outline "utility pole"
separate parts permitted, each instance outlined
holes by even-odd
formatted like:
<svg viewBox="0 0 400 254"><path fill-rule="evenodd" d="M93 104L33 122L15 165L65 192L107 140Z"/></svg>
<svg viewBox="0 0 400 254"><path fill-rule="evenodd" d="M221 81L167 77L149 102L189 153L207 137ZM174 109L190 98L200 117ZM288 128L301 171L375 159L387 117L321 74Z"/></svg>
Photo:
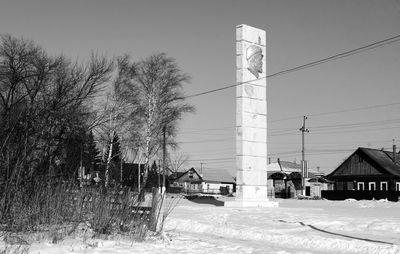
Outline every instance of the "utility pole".
<svg viewBox="0 0 400 254"><path fill-rule="evenodd" d="M125 152L123 156L122 157L121 155L120 162L120 185L122 189L123 186L123 161L124 161L126 156L127 156L128 151L128 147L125 147ZM122 140L121 138L121 142L122 144ZM122 155L122 151L121 154Z"/></svg>
<svg viewBox="0 0 400 254"><path fill-rule="evenodd" d="M303 195L305 195L305 178L309 177L308 176L308 172L307 165L305 158L305 135L306 131L308 134L309 130L307 129L306 128L306 122L307 118L305 115L303 118L303 126L299 129L302 133L302 156L301 167L302 183Z"/></svg>
<svg viewBox="0 0 400 254"><path fill-rule="evenodd" d="M158 188L161 189L161 162L159 158L158 162L157 171L158 184Z"/></svg>
<svg viewBox="0 0 400 254"><path fill-rule="evenodd" d="M138 169L138 194L140 194L140 190L141 186L140 187L141 177L141 166L140 164L141 162L139 158Z"/></svg>
<svg viewBox="0 0 400 254"><path fill-rule="evenodd" d="M201 167L200 172L200 174L202 174L203 164L206 164L204 163L200 163Z"/></svg>
<svg viewBox="0 0 400 254"><path fill-rule="evenodd" d="M165 177L166 169L166 126L164 126L163 129L163 166L162 164L163 170L163 180L162 187L164 188L164 192L166 189L166 178L165 180L166 176Z"/></svg>

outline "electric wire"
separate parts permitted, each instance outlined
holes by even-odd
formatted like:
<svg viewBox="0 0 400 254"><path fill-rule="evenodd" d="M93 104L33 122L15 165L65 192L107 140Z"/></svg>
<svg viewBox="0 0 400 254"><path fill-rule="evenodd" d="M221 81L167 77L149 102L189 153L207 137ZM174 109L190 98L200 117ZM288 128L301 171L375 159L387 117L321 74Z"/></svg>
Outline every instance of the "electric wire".
<svg viewBox="0 0 400 254"><path fill-rule="evenodd" d="M268 75L260 79L275 77L308 68L309 68L331 61L346 57L379 47L393 43L400 40L400 34L389 38L366 45L352 50L347 51L321 59L281 71ZM344 128L359 128L365 126L383 125L385 122L390 124L396 122L389 122L392 120L386 120L383 122L370 122L346 124L322 126L312 127L316 130L329 128L331 129ZM375 105L358 108L343 110L310 114L307 116L318 116L341 113L384 107L396 105L400 105L400 103L391 103L389 104L385 104ZM335 153L346 153L354 151L349 149L307 149L307 156L323 155ZM191 98L216 92L241 85L244 83L237 83L239 84L230 85L191 95L183 97L186 98ZM215 158L188 160L193 162L198 161L209 163L226 163L234 160L234 157L223 158ZM280 153L270 154L267 156L286 155L300 155L301 151L291 151ZM288 130L277 130L279 134L274 134L268 136L289 135ZM272 122L276 122L300 118L297 116L293 117L269 121ZM183 143L195 143L210 142L210 140L200 140L202 141L180 142ZM233 127L226 127L222 128L207 129L210 130L221 130L235 128ZM195 130L192 132L186 132L194 134L197 132L208 131L206 130ZM321 134L334 133L332 132L320 132L316 131L316 134ZM362 131L375 131L378 129L368 129ZM255 80L244 82L247 83ZM385 129L384 127L377 130ZM396 121L400 119L392 119ZM218 141L217 139L212 141Z"/></svg>
<svg viewBox="0 0 400 254"><path fill-rule="evenodd" d="M312 67L342 58L346 57L363 52L364 51L370 50L400 41L400 34L392 37L382 40L354 49L350 50L340 53L314 61L294 67L274 73L258 79L248 81L230 85L202 92L196 94L190 95L183 97L183 99L191 98L200 96L224 90L241 85L245 83L249 83L258 80L275 77L308 68Z"/></svg>

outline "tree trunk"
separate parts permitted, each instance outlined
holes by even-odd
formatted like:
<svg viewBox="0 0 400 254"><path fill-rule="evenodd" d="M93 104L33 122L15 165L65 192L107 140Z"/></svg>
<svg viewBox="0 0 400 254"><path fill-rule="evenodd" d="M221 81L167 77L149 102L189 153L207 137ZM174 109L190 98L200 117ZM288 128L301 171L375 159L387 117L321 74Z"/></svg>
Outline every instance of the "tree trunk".
<svg viewBox="0 0 400 254"><path fill-rule="evenodd" d="M154 232L159 233L161 232L163 228L164 218L164 199L165 193L162 193L161 189L159 188L153 188L152 191L152 206L150 218L150 224L149 229Z"/></svg>
<svg viewBox="0 0 400 254"><path fill-rule="evenodd" d="M106 168L105 173L105 187L108 187L109 179L109 175L110 165L112 157L113 146L114 138L114 131L112 131L111 136L111 140L109 152L107 160Z"/></svg>
<svg viewBox="0 0 400 254"><path fill-rule="evenodd" d="M146 121L146 138L145 157L145 167L143 179L142 184L143 182L142 186L143 190L145 188L148 177L149 166L150 154L151 131L151 124L153 119L154 111L154 99L152 96L148 101L148 113Z"/></svg>

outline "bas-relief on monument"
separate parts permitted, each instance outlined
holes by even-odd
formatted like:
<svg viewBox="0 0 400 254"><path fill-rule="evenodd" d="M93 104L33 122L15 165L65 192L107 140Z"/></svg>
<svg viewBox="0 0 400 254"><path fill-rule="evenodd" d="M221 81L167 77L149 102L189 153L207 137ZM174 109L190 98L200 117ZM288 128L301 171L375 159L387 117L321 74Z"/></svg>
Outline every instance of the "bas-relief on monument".
<svg viewBox="0 0 400 254"><path fill-rule="evenodd" d="M265 31L245 25L239 25L236 28L237 85L236 96L236 157L237 175L236 182L237 184L235 201L224 202L226 207L274 207L278 206L278 202L272 202L268 200L267 184L267 115L266 89L266 72L265 55L266 43Z"/></svg>

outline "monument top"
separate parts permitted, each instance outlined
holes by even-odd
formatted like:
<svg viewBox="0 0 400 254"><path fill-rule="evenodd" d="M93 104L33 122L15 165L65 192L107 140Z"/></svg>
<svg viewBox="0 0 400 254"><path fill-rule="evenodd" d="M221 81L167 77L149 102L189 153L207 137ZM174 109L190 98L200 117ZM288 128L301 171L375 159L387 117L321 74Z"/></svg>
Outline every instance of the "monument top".
<svg viewBox="0 0 400 254"><path fill-rule="evenodd" d="M240 24L236 26L236 28L243 27L250 27L248 28L258 29L258 28L244 24Z"/></svg>
<svg viewBox="0 0 400 254"><path fill-rule="evenodd" d="M236 41L239 41L244 39L249 42L257 44L261 46L265 46L266 44L266 34L264 30L243 24L236 26Z"/></svg>

